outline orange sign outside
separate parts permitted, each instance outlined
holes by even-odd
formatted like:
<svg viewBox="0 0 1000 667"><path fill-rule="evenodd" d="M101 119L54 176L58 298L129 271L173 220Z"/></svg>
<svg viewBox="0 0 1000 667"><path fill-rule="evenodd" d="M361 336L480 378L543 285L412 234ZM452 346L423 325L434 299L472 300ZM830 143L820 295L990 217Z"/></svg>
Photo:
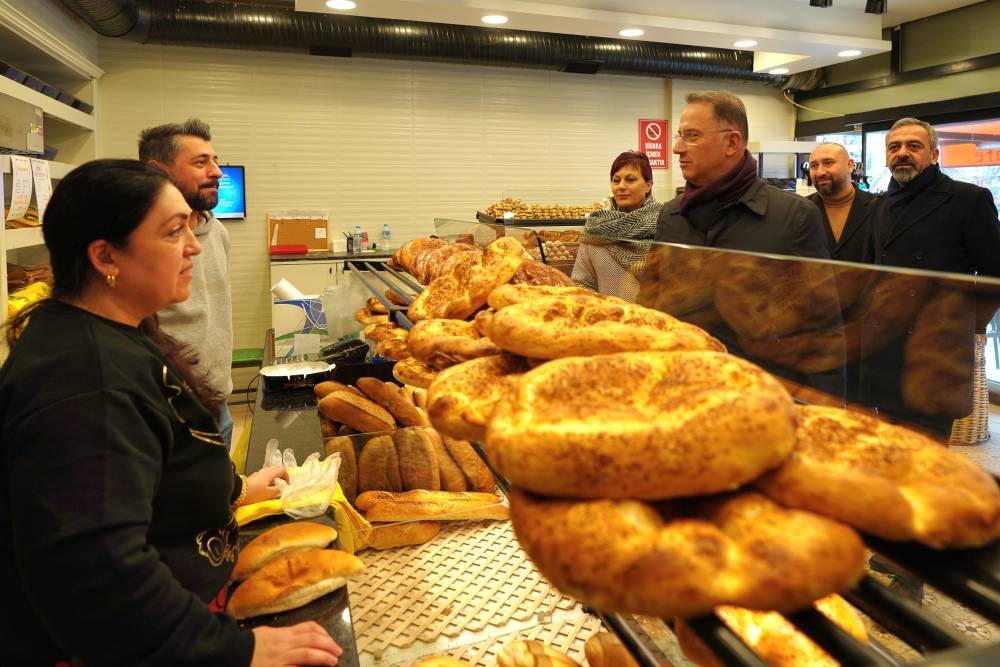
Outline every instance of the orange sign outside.
<svg viewBox="0 0 1000 667"><path fill-rule="evenodd" d="M941 147L940 163L942 167L968 167L1000 165L1000 148L980 148L974 143L965 143L961 144L948 144Z"/></svg>

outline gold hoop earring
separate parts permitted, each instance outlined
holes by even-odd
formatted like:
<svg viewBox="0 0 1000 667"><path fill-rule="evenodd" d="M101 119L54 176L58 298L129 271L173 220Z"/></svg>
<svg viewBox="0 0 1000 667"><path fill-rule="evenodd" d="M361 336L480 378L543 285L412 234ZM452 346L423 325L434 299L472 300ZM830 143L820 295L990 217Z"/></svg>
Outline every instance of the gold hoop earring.
<svg viewBox="0 0 1000 667"><path fill-rule="evenodd" d="M105 277L107 283L110 288L115 288L116 282L116 276L108 273Z"/></svg>

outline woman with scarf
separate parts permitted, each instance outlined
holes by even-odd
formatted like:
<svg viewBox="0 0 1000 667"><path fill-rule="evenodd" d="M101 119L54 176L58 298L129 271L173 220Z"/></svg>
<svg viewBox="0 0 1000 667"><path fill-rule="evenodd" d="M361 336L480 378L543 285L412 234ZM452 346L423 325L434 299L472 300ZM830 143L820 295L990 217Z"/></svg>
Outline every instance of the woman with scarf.
<svg viewBox="0 0 1000 667"><path fill-rule="evenodd" d="M639 289L638 277L641 273L656 227L656 223L662 204L656 201L652 194L653 178L649 160L643 152L627 151L620 154L612 164L610 172L613 198L609 207L592 212L587 217L572 275L575 283L602 293L634 301Z"/></svg>

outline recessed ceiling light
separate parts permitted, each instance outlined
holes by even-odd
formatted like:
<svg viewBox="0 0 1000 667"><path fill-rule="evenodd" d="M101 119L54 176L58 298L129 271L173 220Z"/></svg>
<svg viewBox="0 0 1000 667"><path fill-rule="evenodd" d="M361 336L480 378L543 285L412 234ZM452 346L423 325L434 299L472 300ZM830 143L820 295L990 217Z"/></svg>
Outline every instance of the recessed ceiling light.
<svg viewBox="0 0 1000 667"><path fill-rule="evenodd" d="M733 46L737 48L751 48L757 45L757 41L753 40L741 40L733 43Z"/></svg>
<svg viewBox="0 0 1000 667"><path fill-rule="evenodd" d="M631 28L620 30L618 34L623 37L637 37L643 35L644 33L643 29Z"/></svg>
<svg viewBox="0 0 1000 667"><path fill-rule="evenodd" d="M850 49L848 50L841 51L836 54L840 57L852 57L856 56L861 55L862 51L855 49Z"/></svg>
<svg viewBox="0 0 1000 667"><path fill-rule="evenodd" d="M783 75L789 73L789 68L780 67L778 68L774 68L768 71L771 75Z"/></svg>
<svg viewBox="0 0 1000 667"><path fill-rule="evenodd" d="M326 3L327 7L336 10L350 10L356 8L356 3L351 0L327 0Z"/></svg>
<svg viewBox="0 0 1000 667"><path fill-rule="evenodd" d="M504 24L508 22L508 18L506 16L498 15L486 15L481 18L482 22L493 25L497 25Z"/></svg>

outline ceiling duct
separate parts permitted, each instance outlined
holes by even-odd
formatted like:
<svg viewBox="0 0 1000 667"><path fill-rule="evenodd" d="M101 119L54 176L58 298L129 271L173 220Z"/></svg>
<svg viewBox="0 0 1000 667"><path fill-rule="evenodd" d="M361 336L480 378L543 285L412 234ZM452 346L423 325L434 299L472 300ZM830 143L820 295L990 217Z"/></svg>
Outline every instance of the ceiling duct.
<svg viewBox="0 0 1000 667"><path fill-rule="evenodd" d="M294 11L294 1L271 0L210 2L205 0L62 0L64 4L102 35L130 39L135 41L253 49L270 49L323 55L377 57L544 69L583 73L602 73L762 82L780 86L785 77L753 72L752 52L602 38L444 24L379 19Z"/></svg>

